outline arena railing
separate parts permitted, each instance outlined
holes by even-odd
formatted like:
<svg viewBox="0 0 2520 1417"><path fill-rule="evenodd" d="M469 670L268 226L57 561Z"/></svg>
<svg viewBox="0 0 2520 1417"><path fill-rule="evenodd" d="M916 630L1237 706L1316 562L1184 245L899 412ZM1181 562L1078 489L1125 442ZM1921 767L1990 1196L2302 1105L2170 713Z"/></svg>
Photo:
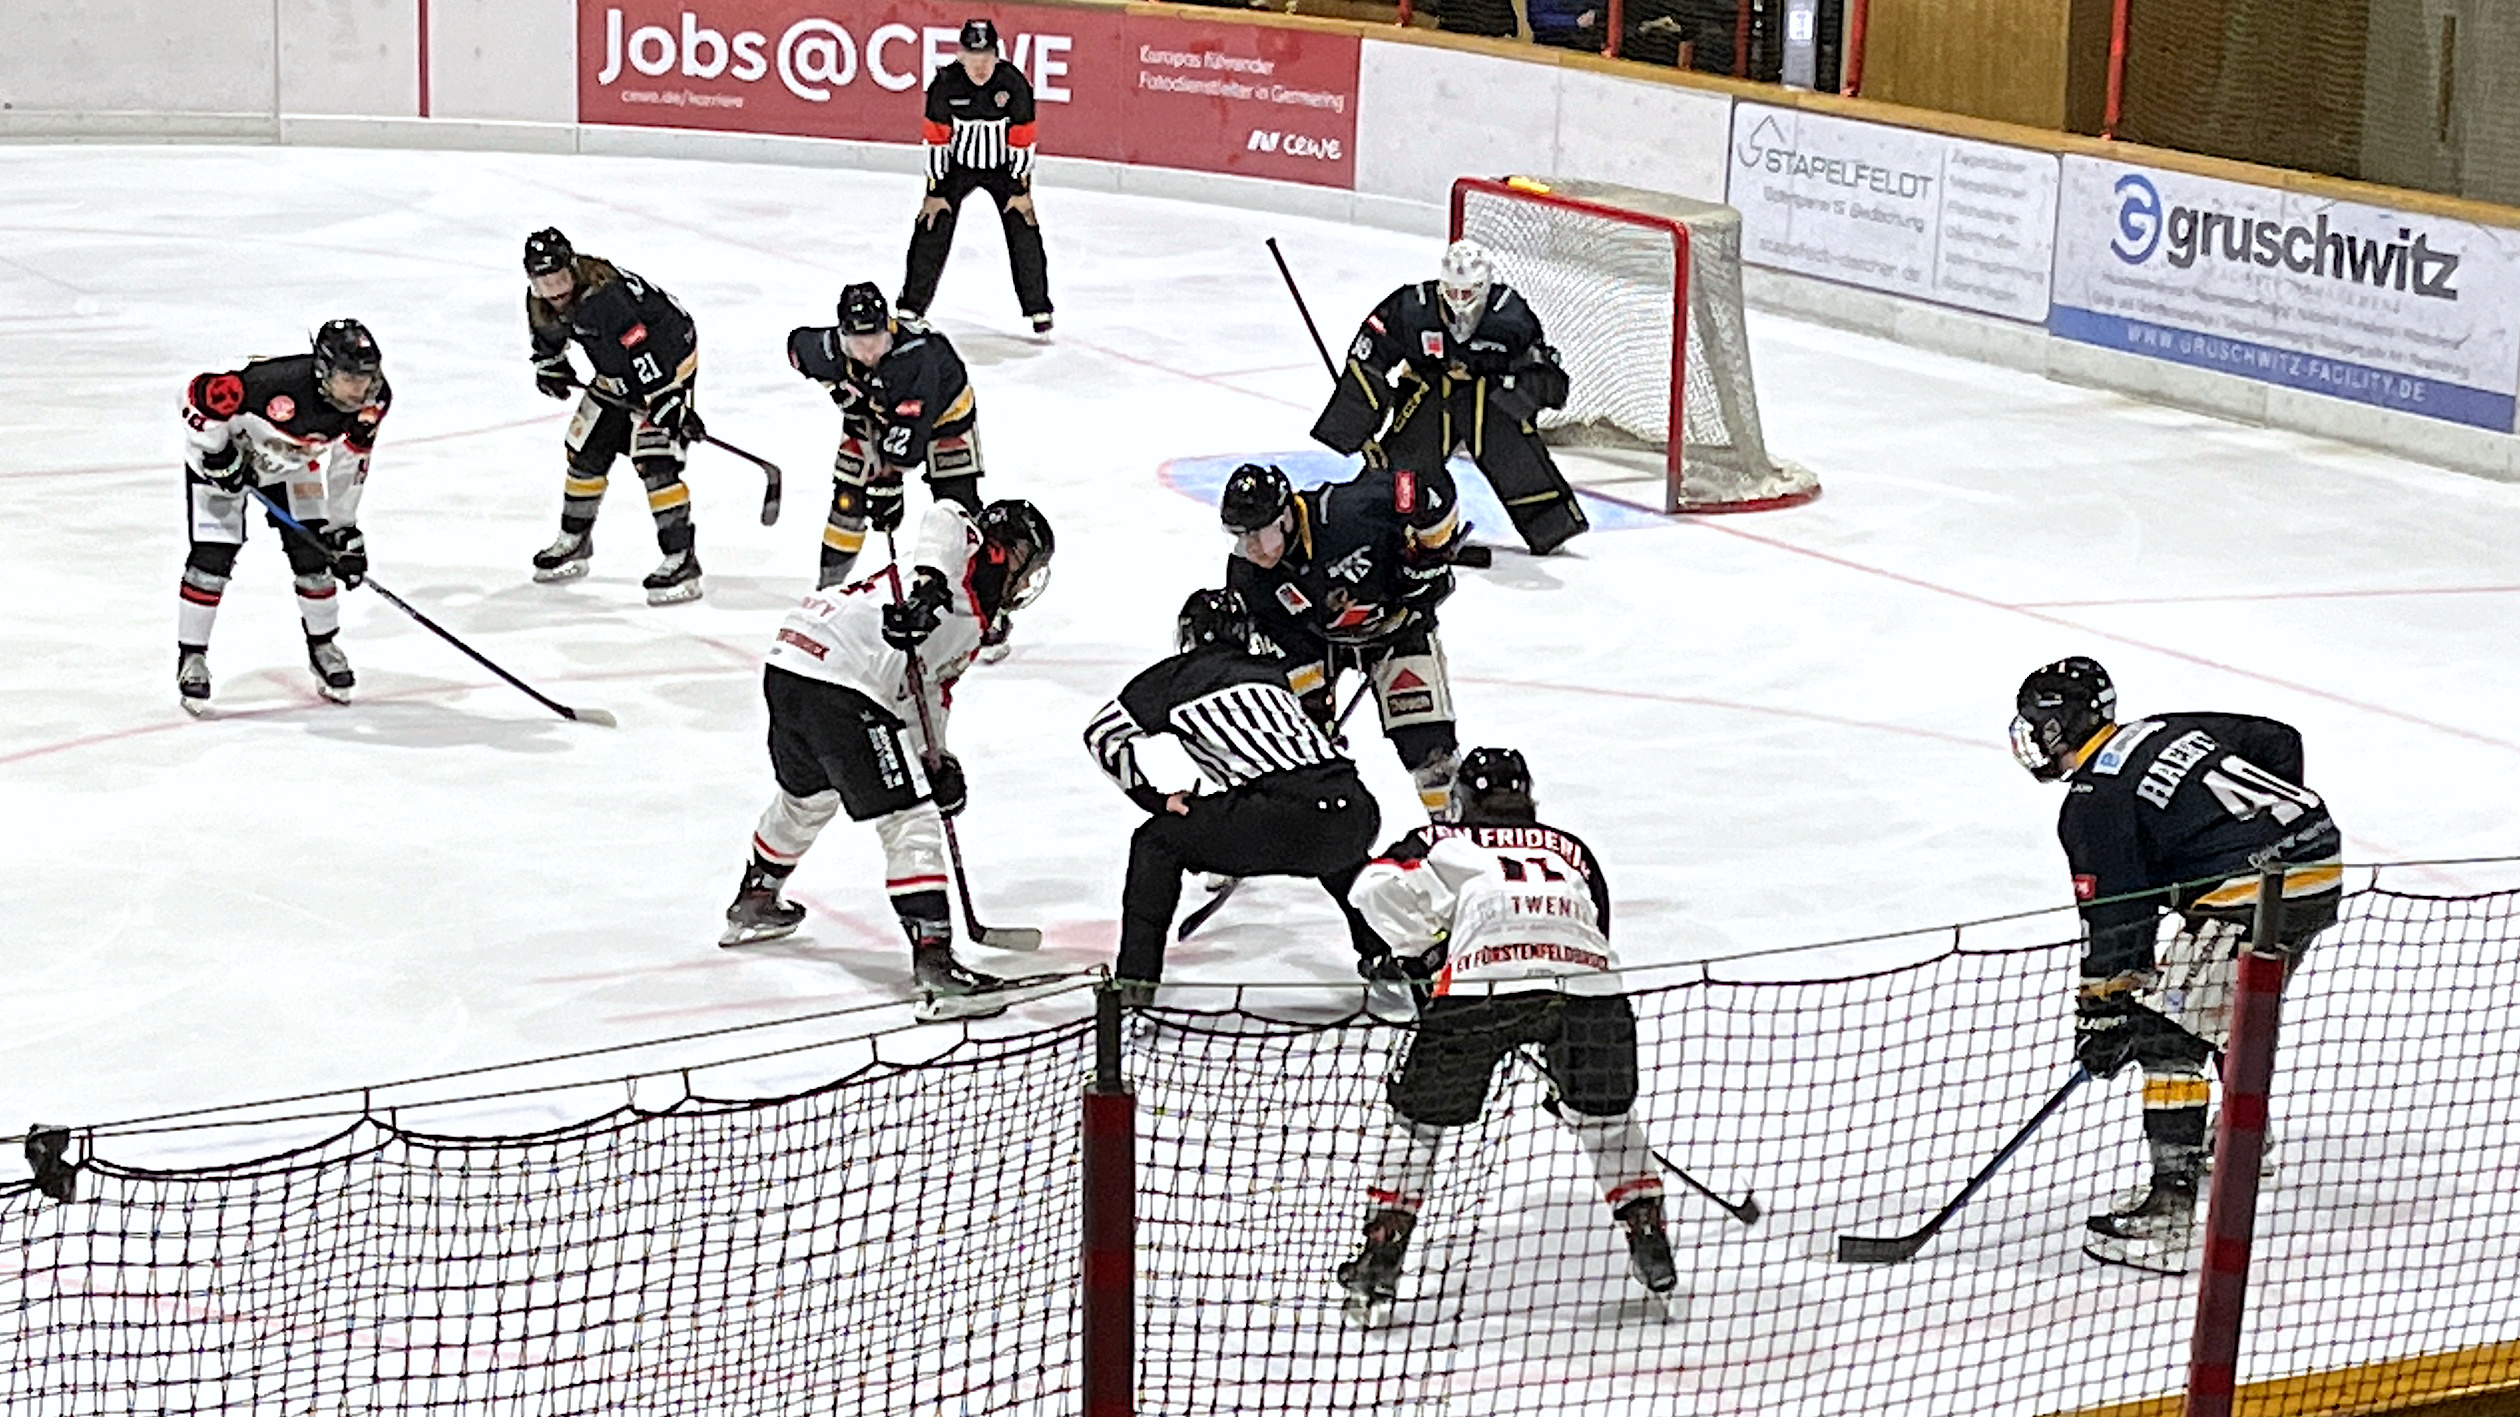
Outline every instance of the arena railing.
<svg viewBox="0 0 2520 1417"><path fill-rule="evenodd" d="M38 1129L25 1138L35 1178L0 1190L0 1409L13 1413L1139 1412L2167 1414L2189 1401L2200 1317L2229 1313L2245 1255L2245 1311L2223 1375L2249 1412L2403 1412L2520 1389L2520 1041L2505 1002L2520 983L2520 891L2421 894L2371 872L2282 991L2280 1049L2262 1055L2278 971L2245 968L2199 1275L2150 1275L2085 1259L2082 1220L2145 1174L2133 1074L2073 1090L1980 1190L1902 1263L1841 1264L1839 1237L1914 1233L2069 1082L2073 919L2061 911L1631 973L1640 1038L1638 1115L1663 1161L1681 1289L1667 1308L1629 1278L1623 1243L1537 1060L1509 1058L1476 1121L1448 1133L1392 1314L1368 1328L1344 1314L1333 1271L1354 1250L1389 1123L1382 1084L1411 1040L1410 1010L1356 988L1188 985L1135 1013L1085 987L1002 1020L912 1027L877 1009L813 1019L811 1042L761 1048L739 1031L696 1039L730 1058L609 1078L610 1108L582 1105L608 1054L131 1123ZM241 1161L204 1154L277 1125L303 1139ZM2263 1095L2274 1141L2261 1168L2233 1148ZM811 1085L723 1096L713 1079L784 1072ZM2255 1181L2253 1231L2226 1235L2240 1181ZM521 1108L581 1108L561 1125L516 1125ZM1892 962L1860 973L1824 965L1854 949Z"/></svg>

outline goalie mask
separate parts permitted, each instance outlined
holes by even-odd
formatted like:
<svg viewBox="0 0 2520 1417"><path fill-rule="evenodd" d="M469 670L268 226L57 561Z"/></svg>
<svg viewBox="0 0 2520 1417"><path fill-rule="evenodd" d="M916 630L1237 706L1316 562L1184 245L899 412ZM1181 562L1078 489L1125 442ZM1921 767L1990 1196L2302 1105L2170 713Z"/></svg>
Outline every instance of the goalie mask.
<svg viewBox="0 0 2520 1417"><path fill-rule="evenodd" d="M2115 721L2117 696L2106 670L2091 658L2075 656L2043 666L2025 678L2016 695L2016 713L2009 727L2014 757L2039 781L2057 781L2072 770L2072 758Z"/></svg>
<svg viewBox="0 0 2520 1417"><path fill-rule="evenodd" d="M1469 340L1485 314L1494 280L1494 262L1485 248L1472 240L1455 240L1445 251L1438 279L1438 292L1444 311L1447 330L1455 340Z"/></svg>

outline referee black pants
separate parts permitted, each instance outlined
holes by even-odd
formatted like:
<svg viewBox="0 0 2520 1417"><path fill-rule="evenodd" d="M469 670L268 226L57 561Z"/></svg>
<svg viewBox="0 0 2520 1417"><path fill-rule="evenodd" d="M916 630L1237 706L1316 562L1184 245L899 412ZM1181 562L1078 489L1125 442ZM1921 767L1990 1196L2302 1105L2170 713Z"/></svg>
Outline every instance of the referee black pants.
<svg viewBox="0 0 2520 1417"><path fill-rule="evenodd" d="M1158 981L1185 871L1215 872L1240 877L1272 875L1314 877L1334 896L1361 952L1375 940L1370 929L1348 903L1345 894L1371 856L1380 826L1378 808L1350 765L1340 765L1273 774L1227 792L1189 796L1186 815L1164 810L1151 815L1133 836L1123 900L1120 947L1115 972L1122 979Z"/></svg>
<svg viewBox="0 0 2520 1417"><path fill-rule="evenodd" d="M1028 317L1052 312L1046 272L1046 256L1036 212L1030 216L1008 205L1017 198L1031 195L1031 180L995 170L979 170L956 166L930 187L926 195L946 202L944 209L914 222L904 283L896 305L903 311L923 316L931 303L951 250L962 201L976 191L987 191L998 209L1004 231L1014 287L1022 313Z"/></svg>

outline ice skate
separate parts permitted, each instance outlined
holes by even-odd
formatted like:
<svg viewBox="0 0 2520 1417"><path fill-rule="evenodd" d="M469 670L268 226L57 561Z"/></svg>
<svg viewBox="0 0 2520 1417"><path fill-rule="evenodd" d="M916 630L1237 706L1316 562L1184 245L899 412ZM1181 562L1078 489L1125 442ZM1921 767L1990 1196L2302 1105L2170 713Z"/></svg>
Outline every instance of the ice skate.
<svg viewBox="0 0 2520 1417"><path fill-rule="evenodd" d="M720 947L734 947L793 935L807 914L804 906L780 898L778 882L755 871L748 871L726 913L727 925L719 940Z"/></svg>
<svg viewBox="0 0 2520 1417"><path fill-rule="evenodd" d="M179 701L186 711L197 717L204 716L210 708L211 682L205 650L179 648L178 676Z"/></svg>
<svg viewBox="0 0 2520 1417"><path fill-rule="evenodd" d="M1397 1298L1397 1281L1416 1222L1415 1215L1399 1210L1377 1211L1365 1224L1365 1243L1356 1256L1340 1265L1335 1275L1347 1294L1344 1308L1350 1320L1364 1327L1378 1327L1387 1322Z"/></svg>
<svg viewBox="0 0 2520 1417"><path fill-rule="evenodd" d="M983 634L977 656L980 663L993 665L1004 661L1011 653L1011 619L1000 617Z"/></svg>
<svg viewBox="0 0 2520 1417"><path fill-rule="evenodd" d="M1003 1013L1014 1004L1057 990L1074 977L1067 974L1042 974L1007 978L968 968L954 956L949 937L917 941L913 948L914 976L918 997L914 1012L921 1021L992 1017Z"/></svg>
<svg viewBox="0 0 2520 1417"><path fill-rule="evenodd" d="M317 678L319 692L326 698L337 703L350 703L356 680L345 653L339 648L331 634L318 638L308 638L307 645L310 668Z"/></svg>
<svg viewBox="0 0 2520 1417"><path fill-rule="evenodd" d="M591 527L581 532L562 531L552 543L532 557L534 581L547 583L573 579L586 575L590 567L592 550Z"/></svg>
<svg viewBox="0 0 2520 1417"><path fill-rule="evenodd" d="M1047 311L1032 314L1029 318L1032 332L1037 337L1047 337L1052 333L1054 322L1052 313Z"/></svg>
<svg viewBox="0 0 2520 1417"><path fill-rule="evenodd" d="M685 602L699 599L702 593L700 565L693 550L668 553L661 565L642 580L651 606Z"/></svg>
<svg viewBox="0 0 2520 1417"><path fill-rule="evenodd" d="M2150 1186L2112 1210L2088 1217L2084 1252L2095 1260L2159 1274L2184 1276L2194 1268L2197 1189L2192 1178L2166 1177L2157 1172Z"/></svg>
<svg viewBox="0 0 2520 1417"><path fill-rule="evenodd" d="M1633 1274L1656 1298L1667 1302L1677 1288L1677 1271L1673 1252L1668 1239L1659 1196L1645 1196L1628 1202L1613 1213L1624 1228Z"/></svg>

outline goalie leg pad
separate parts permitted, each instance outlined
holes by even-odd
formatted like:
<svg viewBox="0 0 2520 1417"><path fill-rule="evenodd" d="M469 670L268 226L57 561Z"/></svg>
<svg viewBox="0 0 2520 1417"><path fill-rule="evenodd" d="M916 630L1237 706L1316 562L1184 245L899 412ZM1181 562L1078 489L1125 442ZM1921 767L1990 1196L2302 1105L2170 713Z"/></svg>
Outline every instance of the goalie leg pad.
<svg viewBox="0 0 2520 1417"><path fill-rule="evenodd" d="M942 818L932 803L923 802L877 819L876 828L885 853L887 893L906 917L913 902L907 898L933 892L940 905L947 878Z"/></svg>
<svg viewBox="0 0 2520 1417"><path fill-rule="evenodd" d="M775 868L792 868L839 811L840 794L828 789L801 797L782 789L777 793L758 821L752 844L765 863Z"/></svg>

